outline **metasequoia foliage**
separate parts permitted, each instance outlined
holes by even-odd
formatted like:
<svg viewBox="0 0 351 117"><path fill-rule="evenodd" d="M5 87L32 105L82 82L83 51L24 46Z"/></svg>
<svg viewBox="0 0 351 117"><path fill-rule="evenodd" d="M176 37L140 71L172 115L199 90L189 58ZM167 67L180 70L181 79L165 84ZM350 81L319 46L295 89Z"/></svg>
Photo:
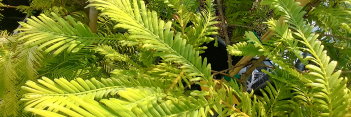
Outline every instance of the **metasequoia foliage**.
<svg viewBox="0 0 351 117"><path fill-rule="evenodd" d="M344 77L337 63L329 53L324 45L329 44L339 43L339 38L332 39L319 35L314 26L309 21L314 18L319 25L318 30L327 29L332 32L340 24L333 24L329 20L337 19L344 27L335 34L345 35L350 23L341 21L348 18L324 17L317 14L324 12L333 13L338 11L329 9L325 11L320 10L323 6L318 7L310 12L304 11L318 3L310 2L304 8L293 0L266 0L253 2L250 13L270 12L272 17L281 16L280 20L266 17L254 21L249 24L258 24L263 27L253 28L255 32L242 30L234 35L244 33L245 40L226 47L229 54L240 56L264 56L271 60L274 64L272 72L263 71L270 76L270 82L263 88L258 91L261 95L251 92L242 91L246 88L234 78L228 81L213 79L211 65L200 55L206 48L203 44L213 41L218 29L214 1L210 0L195 1L191 0L166 0L162 4L157 0L90 0L88 7L95 7L99 12L97 32L91 30L84 20L70 15L61 16L62 14L56 12L48 13L48 9L38 16L33 16L20 23L19 34L11 36L6 33L1 33L0 42L0 68L5 69L0 72L1 80L0 101L1 114L5 116L43 116L54 117L73 116L82 117L89 116L93 117L128 116L192 116L255 116L259 117L286 116L318 116L341 117L350 115L351 99L350 90L347 86L348 79ZM259 33L266 29L271 30L273 36L267 41L261 41ZM294 61L298 59L306 66L306 70L297 70L294 66ZM33 8L46 9L39 5L45 2L38 0L32 0ZM155 5L167 5L159 8L169 7L166 11L171 13L162 13ZM239 21L230 21L230 24L244 23L253 16ZM347 6L339 6L335 3L338 9L347 8L348 2L341 2ZM340 12L339 16L347 16L347 10ZM229 19L238 17L227 12ZM311 56L302 56L306 52ZM265 24L257 21L266 20ZM306 14L314 15L312 19ZM234 10L228 7L227 11ZM195 86L202 87L196 90ZM55 1L51 6L56 6ZM21 103L17 102L21 97ZM241 12L246 12L244 8Z"/></svg>

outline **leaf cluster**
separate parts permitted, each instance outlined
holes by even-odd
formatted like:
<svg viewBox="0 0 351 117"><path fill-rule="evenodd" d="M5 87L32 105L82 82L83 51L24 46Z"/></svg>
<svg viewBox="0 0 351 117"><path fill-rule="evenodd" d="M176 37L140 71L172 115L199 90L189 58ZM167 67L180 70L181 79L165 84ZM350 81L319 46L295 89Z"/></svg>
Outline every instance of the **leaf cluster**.
<svg viewBox="0 0 351 117"><path fill-rule="evenodd" d="M327 29L332 32L338 24L331 24L330 19L344 22L342 30L347 29L348 24L345 20L349 2L336 2L337 10L346 10L337 15L342 17L324 17L316 14L323 12L333 13L335 9L331 9L324 11L314 9L310 12L305 11L309 7L302 7L293 0L235 1L226 1L226 12L228 19L237 19L243 16L242 20L231 20L229 24L241 25L247 23L251 26L258 24L260 29L255 28L244 33L242 29L238 29L233 35L240 36L244 34L246 40L227 47L228 53L232 55L243 56L263 56L268 58L274 63L273 72L263 71L271 77L265 88L252 92L242 91L246 88L236 80L227 81L213 79L211 72L211 65L200 55L206 48L203 44L213 41L218 29L213 0L168 0L164 1L154 0L90 0L88 7L95 7L100 13L98 19L98 31L93 33L86 22L76 17L71 16L76 9L67 10L70 6L63 8L71 13L63 18L61 12L54 12L45 6L40 6L48 1L32 0L33 9L46 9L46 13L28 18L26 22L20 22L19 34L11 36L5 32L0 33L0 68L5 70L0 71L0 100L0 113L5 116L49 116L53 117L72 116L95 116L99 117L122 116L243 116L298 116L318 116L341 117L350 115L351 99L350 90L347 86L348 79L342 75L341 69L348 65L338 65L328 47L336 46L342 40L336 39L329 39L324 36L320 36L315 29ZM254 33L267 28L272 31L273 36L267 41L262 41L258 33ZM305 70L299 70L294 67L297 59L307 66ZM58 4L65 5L69 2L52 0L48 6L53 8ZM305 15L315 15L318 26L313 25ZM237 13L229 13L234 9L242 9ZM271 14L267 17L260 17L265 14ZM306 52L310 56L303 56ZM341 50L337 47L334 51ZM265 24L261 22L268 20ZM250 13L254 15L244 15Z"/></svg>

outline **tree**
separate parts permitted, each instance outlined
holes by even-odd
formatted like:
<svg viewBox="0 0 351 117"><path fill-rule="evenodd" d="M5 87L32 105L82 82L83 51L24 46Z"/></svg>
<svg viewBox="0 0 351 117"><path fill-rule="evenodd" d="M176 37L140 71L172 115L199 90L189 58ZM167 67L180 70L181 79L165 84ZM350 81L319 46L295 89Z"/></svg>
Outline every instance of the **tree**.
<svg viewBox="0 0 351 117"><path fill-rule="evenodd" d="M228 34L224 14L229 19L238 17L230 17L230 7L226 6L225 13L219 12L220 17L218 21L212 0L195 1L191 0L168 0L164 1L152 0L145 1L141 0L90 0L88 7L95 7L99 12L97 32L91 30L83 18L63 15L59 12L45 13L38 16L33 16L25 22L21 22L21 27L17 29L20 33L12 35L5 33L1 34L0 53L1 81L4 90L0 93L3 100L1 106L1 115L8 116L95 116L101 117L118 116L270 116L319 116L342 117L351 115L351 97L347 79L341 70L350 68L346 59L338 56L329 56L334 45L345 44L346 51L349 46L345 37L350 34L350 23L346 19L350 19L350 1L342 1L334 2L326 1L296 2L292 0L268 0L252 2L253 9L244 12L250 12L254 14L267 13L272 15L252 21L248 24L260 24L250 31L240 24L254 17L228 23L242 28L233 30L231 42ZM204 44L213 41L218 29L227 33L220 33L225 39L227 44L235 43L227 47L229 54L239 56L257 56L261 58L252 63L252 67L258 67L261 59L269 58L274 64L272 72L263 71L271 77L265 88L259 89L260 95L245 90L246 79L244 75L239 79L233 77L233 71L237 66L229 67L231 81L214 79L211 70L211 65L199 54L206 50ZM335 13L336 24L330 23L330 17L322 17L320 12ZM297 59L305 65L306 70L300 70L295 67ZM312 8L327 7L331 4L330 10L324 11ZM239 41L234 40L239 34L244 34L244 39ZM257 34L268 28L267 35ZM339 66L335 60L345 61ZM267 18L267 23L257 22ZM221 1L217 1L217 5L222 6ZM23 92L15 91L21 87ZM195 89L196 84L202 88ZM301 6L300 2L304 3L305 7ZM21 98L22 103L16 102ZM303 53L310 54L305 57ZM341 29L335 28L342 25ZM23 7L27 10L31 7ZM333 48L339 50L342 48Z"/></svg>

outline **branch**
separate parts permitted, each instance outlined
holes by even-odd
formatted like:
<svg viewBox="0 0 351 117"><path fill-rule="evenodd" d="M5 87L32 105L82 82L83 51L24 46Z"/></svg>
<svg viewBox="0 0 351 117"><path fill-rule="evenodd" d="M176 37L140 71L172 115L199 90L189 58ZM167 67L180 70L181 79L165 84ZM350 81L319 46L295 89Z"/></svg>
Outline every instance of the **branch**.
<svg viewBox="0 0 351 117"><path fill-rule="evenodd" d="M230 77L232 76L228 76L230 75L225 73L225 72L230 69L226 69L228 70L218 71L212 70L210 71L214 74L212 74L213 76L219 74L224 75Z"/></svg>
<svg viewBox="0 0 351 117"><path fill-rule="evenodd" d="M266 58L265 56L261 56L259 59L252 63L252 66L241 76L245 77L241 79L244 81L246 81L248 75L249 76L255 69L255 68L259 67L261 64Z"/></svg>
<svg viewBox="0 0 351 117"><path fill-rule="evenodd" d="M351 73L351 69L350 71L342 71L342 74L350 74Z"/></svg>
<svg viewBox="0 0 351 117"><path fill-rule="evenodd" d="M97 31L97 22L98 12L95 7L89 7L89 24L90 30L94 33L98 32Z"/></svg>
<svg viewBox="0 0 351 117"><path fill-rule="evenodd" d="M261 63L267 58L265 56L261 56L258 60L251 64L253 65L241 76L240 80L241 82L244 86L242 89L244 91L246 91L246 86L247 88L246 84L247 86L246 82L251 73L258 67L262 64Z"/></svg>
<svg viewBox="0 0 351 117"><path fill-rule="evenodd" d="M221 0L217 0L217 3L219 15L221 22L222 22L220 26L222 26L219 28L221 28L223 33L226 45L230 45L230 40L228 35L227 24L224 16L223 9L222 1ZM227 56L227 58L228 68L232 68L233 66L232 61L232 57L229 53Z"/></svg>
<svg viewBox="0 0 351 117"><path fill-rule="evenodd" d="M5 5L0 5L0 9L1 7L6 8L17 8L17 6Z"/></svg>

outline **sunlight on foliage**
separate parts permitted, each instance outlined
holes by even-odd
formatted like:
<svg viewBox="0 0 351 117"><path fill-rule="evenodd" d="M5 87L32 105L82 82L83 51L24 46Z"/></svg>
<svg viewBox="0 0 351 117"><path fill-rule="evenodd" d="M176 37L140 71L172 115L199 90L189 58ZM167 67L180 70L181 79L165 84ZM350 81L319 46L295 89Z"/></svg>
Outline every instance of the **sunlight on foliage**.
<svg viewBox="0 0 351 117"><path fill-rule="evenodd" d="M258 0L254 1L236 0L93 0L86 1L82 0L73 1L65 0L31 0L29 5L7 6L0 3L0 9L7 7L15 8L27 15L14 32L0 31L0 115L6 117L18 116L23 117L43 116L48 117L102 117L121 116L125 117L146 116L150 117L171 116L210 117L278 117L282 116L301 117L313 117L317 116L334 117L351 116L351 83L348 78L351 69L350 36L351 32L350 11L351 2L347 0L330 1L304 0ZM226 61L229 55L234 55L233 60L234 65L221 68L221 71L216 71L219 62ZM221 45L217 47L217 43L228 37L231 45ZM86 8L96 8L99 15L94 17ZM231 74L236 68L240 68L238 73ZM204 56L212 51L208 60ZM91 27L91 23L96 23L96 28ZM259 75L268 80L261 81ZM216 11L224 11L224 20L222 14ZM227 52L222 55L220 49ZM258 88L252 88L255 84Z"/></svg>

